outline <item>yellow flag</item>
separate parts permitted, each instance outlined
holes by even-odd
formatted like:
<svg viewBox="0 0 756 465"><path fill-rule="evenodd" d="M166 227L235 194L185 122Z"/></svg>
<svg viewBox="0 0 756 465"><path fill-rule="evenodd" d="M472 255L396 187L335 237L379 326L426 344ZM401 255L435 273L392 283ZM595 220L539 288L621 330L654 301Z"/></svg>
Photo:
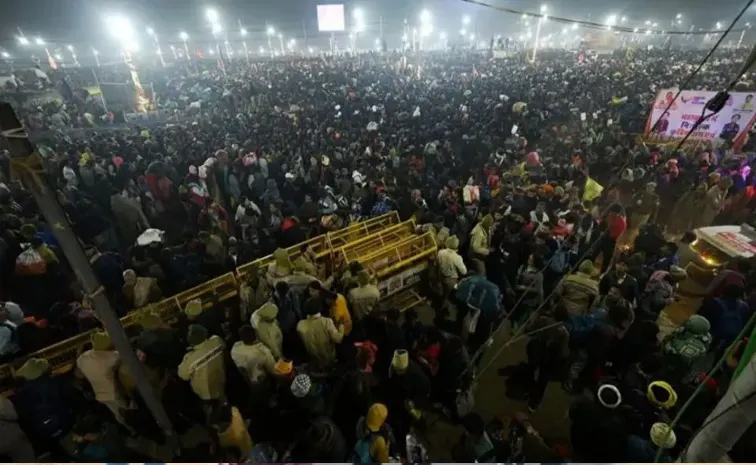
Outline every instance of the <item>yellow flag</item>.
<svg viewBox="0 0 756 465"><path fill-rule="evenodd" d="M604 188L603 186L598 183L590 177L587 179L583 196L583 201L591 201L600 196Z"/></svg>

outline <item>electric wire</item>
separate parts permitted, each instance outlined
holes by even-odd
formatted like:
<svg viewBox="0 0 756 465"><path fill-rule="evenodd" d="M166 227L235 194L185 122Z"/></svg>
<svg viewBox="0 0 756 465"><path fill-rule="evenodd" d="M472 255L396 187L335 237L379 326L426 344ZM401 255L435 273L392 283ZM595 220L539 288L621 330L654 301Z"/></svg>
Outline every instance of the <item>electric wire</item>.
<svg viewBox="0 0 756 465"><path fill-rule="evenodd" d="M745 29L728 29L727 31L717 30L682 31L666 30L656 30L645 28L634 28L622 26L611 26L593 21L579 20L549 15L544 13L536 12L536 13L505 7L493 5L479 0L460 0L464 2L508 13L538 18L546 18L550 21L562 24L577 24L583 27L608 31L631 33L638 33L647 31L652 34L665 35L694 35L721 34L725 35L732 32L740 32Z"/></svg>
<svg viewBox="0 0 756 465"><path fill-rule="evenodd" d="M684 89L701 70L721 44L726 36L755 0L749 0L697 67L680 86L677 93L667 106L665 112L669 110L679 97ZM471 358L470 363L460 376L462 378L475 367L475 362L489 347L489 343L493 341L522 301L527 293L534 286L530 285L517 301L515 305L492 333L487 340ZM570 272L574 271L594 248L589 248L561 278L549 295L543 301L530 315L526 322L513 334L511 338L523 336L521 331L525 329L532 320L539 315L542 308L549 302L561 283ZM498 357L509 344L504 343L483 368L477 371L476 378L483 374ZM609 186L617 182L625 168L633 161L633 157L630 153L628 158L620 168ZM561 251L565 244L564 241L547 262L541 271L541 273L548 269L557 252ZM679 150L683 143L697 126L694 126L678 144L675 150ZM604 231L594 244L599 243L609 231ZM611 207L607 207L601 214L599 218L605 215ZM737 82L738 76L732 81L731 85ZM461 0L474 3L477 0ZM658 125L658 119L650 132ZM750 66L746 62L745 69Z"/></svg>
<svg viewBox="0 0 756 465"><path fill-rule="evenodd" d="M670 428L664 437L665 441L670 436L682 417L690 407L697 396L701 394L707 383L721 368L724 364L726 360L736 348L738 341L744 338L756 321L756 311L751 316L733 342L715 364L696 388L693 393L678 411L675 417L669 424ZM658 463L664 449L659 446L653 463ZM709 422L705 426L719 417L716 417ZM699 430L703 428L703 425Z"/></svg>

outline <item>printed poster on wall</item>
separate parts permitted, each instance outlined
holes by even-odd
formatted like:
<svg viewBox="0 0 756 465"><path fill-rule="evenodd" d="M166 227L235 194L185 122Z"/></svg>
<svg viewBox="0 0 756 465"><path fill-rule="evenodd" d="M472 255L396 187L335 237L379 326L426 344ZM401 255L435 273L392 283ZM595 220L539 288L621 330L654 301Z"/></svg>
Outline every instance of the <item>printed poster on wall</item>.
<svg viewBox="0 0 756 465"><path fill-rule="evenodd" d="M665 139L680 139L684 137L700 117L706 103L717 94L712 91L705 91L683 90L675 101L673 100L679 89L671 88L660 90L656 98L650 115L646 124L645 133ZM688 140L694 142L721 139L732 142L736 148L742 145L748 130L753 124L756 111L755 93L743 92L735 92L730 94L730 98L724 108L717 114L705 120L690 136ZM671 101L670 109L666 110ZM705 114L711 113L707 110Z"/></svg>

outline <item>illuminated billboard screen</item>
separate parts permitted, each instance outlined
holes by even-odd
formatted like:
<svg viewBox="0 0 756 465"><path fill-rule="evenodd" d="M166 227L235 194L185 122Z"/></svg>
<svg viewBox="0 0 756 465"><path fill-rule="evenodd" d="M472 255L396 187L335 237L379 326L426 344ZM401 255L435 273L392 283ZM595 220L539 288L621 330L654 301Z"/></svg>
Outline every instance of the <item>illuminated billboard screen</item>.
<svg viewBox="0 0 756 465"><path fill-rule="evenodd" d="M317 10L318 28L320 32L341 32L345 30L344 8L344 4L323 4L321 5L317 5Z"/></svg>

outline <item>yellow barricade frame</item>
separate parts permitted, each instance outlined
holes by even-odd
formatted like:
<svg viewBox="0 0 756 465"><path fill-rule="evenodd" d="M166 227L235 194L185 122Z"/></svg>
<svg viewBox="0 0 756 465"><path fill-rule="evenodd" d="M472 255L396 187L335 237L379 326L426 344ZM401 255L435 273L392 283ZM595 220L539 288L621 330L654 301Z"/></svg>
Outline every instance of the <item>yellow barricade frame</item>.
<svg viewBox="0 0 756 465"><path fill-rule="evenodd" d="M175 320L189 301L200 298L204 308L209 308L218 303L237 297L239 283L252 270L266 267L274 261L271 255L256 260L237 268L236 273L230 272L193 288L161 301L133 311L121 319L121 323L126 331L136 326L143 315L151 311L157 313L161 320L169 322ZM311 244L319 259L330 257L335 252L334 244L339 246L342 253L349 254L348 250L357 250L361 245L370 244L370 240L387 240L391 238L401 239L406 231L409 236L414 228L414 221L399 223L398 212L391 212L331 233L324 234L288 248L287 252L292 260L299 256L302 244ZM43 358L48 360L53 374L64 374L73 369L78 356L90 347L91 336L94 331L90 330L59 342L43 349L0 366L0 393L13 389L16 370L31 358ZM432 237L428 233L417 238ZM413 239L410 237L400 243L406 243ZM350 239L354 239L354 244L349 244ZM431 239L435 248L435 238ZM388 250L392 245L380 250Z"/></svg>

